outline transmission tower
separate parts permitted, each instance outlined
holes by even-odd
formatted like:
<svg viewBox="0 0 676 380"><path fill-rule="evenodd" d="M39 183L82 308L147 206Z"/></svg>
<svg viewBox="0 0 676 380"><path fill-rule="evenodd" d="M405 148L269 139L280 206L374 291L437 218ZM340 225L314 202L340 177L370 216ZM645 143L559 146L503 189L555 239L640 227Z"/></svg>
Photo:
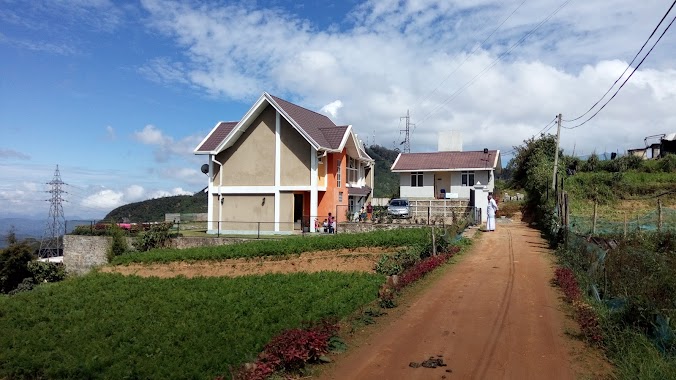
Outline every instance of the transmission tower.
<svg viewBox="0 0 676 380"><path fill-rule="evenodd" d="M46 184L51 186L50 190L45 191L51 194L51 198L45 201L50 201L50 208L49 215L38 253L40 258L61 256L63 251L63 242L62 238L65 233L65 220L62 203L64 200L62 196L65 192L62 187L66 184L62 181L58 165L57 164L53 179Z"/></svg>
<svg viewBox="0 0 676 380"><path fill-rule="evenodd" d="M403 152L406 153L410 153L410 129L411 127L415 127L415 124L411 123L410 122L410 117L409 110L407 110L407 112L406 116L400 117L400 121L405 118L405 129L401 129L399 134L404 133L404 141L401 142L400 145L403 145Z"/></svg>

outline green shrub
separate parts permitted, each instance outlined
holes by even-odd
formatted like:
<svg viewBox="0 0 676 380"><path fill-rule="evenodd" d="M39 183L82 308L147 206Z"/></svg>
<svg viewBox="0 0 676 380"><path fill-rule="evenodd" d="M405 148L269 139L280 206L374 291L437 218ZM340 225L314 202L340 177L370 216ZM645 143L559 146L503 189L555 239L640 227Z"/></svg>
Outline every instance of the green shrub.
<svg viewBox="0 0 676 380"><path fill-rule="evenodd" d="M153 225L149 230L139 234L133 244L138 251L143 252L153 249L164 247L169 238L169 231L172 225L167 223Z"/></svg>
<svg viewBox="0 0 676 380"><path fill-rule="evenodd" d="M392 254L388 254L381 256L375 266L376 273L389 276L390 275L395 275L400 274L404 270L412 266L420 260L420 254L418 250L408 249L409 250L402 251Z"/></svg>
<svg viewBox="0 0 676 380"><path fill-rule="evenodd" d="M128 244L126 238L127 233L121 228L113 223L108 230L109 235L112 237L111 241L111 245L107 253L107 258L110 263L115 257L120 256L128 252L129 250Z"/></svg>
<svg viewBox="0 0 676 380"><path fill-rule="evenodd" d="M0 293L8 293L16 288L26 278L32 276L28 268L28 264L33 258L30 246L24 242L11 245L0 252Z"/></svg>
<svg viewBox="0 0 676 380"><path fill-rule="evenodd" d="M66 271L65 266L61 263L56 263L36 261L32 261L28 263L28 270L31 276L37 284L62 281L66 278Z"/></svg>

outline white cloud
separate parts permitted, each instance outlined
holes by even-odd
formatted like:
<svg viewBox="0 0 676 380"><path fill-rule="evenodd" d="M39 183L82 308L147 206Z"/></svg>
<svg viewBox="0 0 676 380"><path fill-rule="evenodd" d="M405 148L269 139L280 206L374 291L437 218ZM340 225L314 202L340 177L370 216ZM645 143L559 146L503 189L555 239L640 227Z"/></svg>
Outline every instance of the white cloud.
<svg viewBox="0 0 676 380"><path fill-rule="evenodd" d="M110 189L106 189L98 192L87 197L82 200L81 205L85 207L103 210L111 210L124 204L125 204L124 197L124 193L120 191L115 191Z"/></svg>
<svg viewBox="0 0 676 380"><path fill-rule="evenodd" d="M343 107L343 105L342 101L338 100L337 100L323 106L320 111L327 114L331 115L334 119L337 115L339 109Z"/></svg>
<svg viewBox="0 0 676 380"><path fill-rule="evenodd" d="M116 140L116 136L115 129L111 126L109 125L105 127L106 133L106 138L109 140Z"/></svg>
<svg viewBox="0 0 676 380"><path fill-rule="evenodd" d="M411 136L414 151L435 150L438 131L453 129L464 133L465 148L498 148L506 150L539 131L559 111L568 119L582 113L605 92L633 56L666 9L662 1L652 0L637 8L632 0L605 2L571 2L520 45L496 63L496 59L562 3L556 0L525 3L483 47L468 55L521 1L474 0L438 1L368 1L358 5L345 21L346 27L322 30L308 21L278 9L262 9L233 4L196 6L177 1L143 0L152 28L173 39L184 52L183 59L157 58L148 64L162 81L189 85L215 96L249 101L265 91L285 97L311 109L321 109L337 118L336 122L354 125L356 131L370 134L376 130L376 143L391 147L401 141L399 119L409 108L416 127ZM581 129L563 131L562 146L569 152L574 145L578 151L626 149L642 143L644 135L666 132L675 124L676 74L674 70L676 39L664 39L639 71L600 116ZM342 108L326 108L336 99L341 99ZM172 152L165 146L158 158Z"/></svg>
<svg viewBox="0 0 676 380"><path fill-rule="evenodd" d="M142 200L145 193L145 189L142 186L138 185L132 185L125 189L124 195L125 201L132 202Z"/></svg>
<svg viewBox="0 0 676 380"><path fill-rule="evenodd" d="M4 148L0 148L0 159L13 159L26 160L30 160L30 156L26 154L12 149Z"/></svg>
<svg viewBox="0 0 676 380"><path fill-rule="evenodd" d="M172 141L172 139L163 135L162 131L156 128L154 125L148 124L142 129L144 130L134 132L134 138L144 144L151 145L159 145L170 144Z"/></svg>
<svg viewBox="0 0 676 380"><path fill-rule="evenodd" d="M206 186L208 182L208 177L199 170L190 168L181 168L171 167L163 170L164 176L192 185L202 186Z"/></svg>
<svg viewBox="0 0 676 380"><path fill-rule="evenodd" d="M148 199L152 199L164 197L182 195L192 195L193 193L194 192L186 191L179 187L177 187L169 191L165 190L157 190L152 193Z"/></svg>

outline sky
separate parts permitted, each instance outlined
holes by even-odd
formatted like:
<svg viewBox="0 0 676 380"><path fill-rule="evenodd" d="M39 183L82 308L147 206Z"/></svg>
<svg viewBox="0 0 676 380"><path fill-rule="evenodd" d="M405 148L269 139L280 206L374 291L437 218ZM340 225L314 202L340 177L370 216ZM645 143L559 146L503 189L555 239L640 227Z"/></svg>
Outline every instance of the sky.
<svg viewBox="0 0 676 380"><path fill-rule="evenodd" d="M506 164L514 146L539 133L561 112L565 121L581 115L605 93L626 67L671 5L669 0L487 0L269 1L58 0L46 1L0 0L0 216L49 216L49 186L58 165L65 193L63 208L66 219L100 218L119 205L163 196L195 193L207 186L207 177L198 170L207 157L193 155L193 149L219 121L238 121L264 91L327 115L337 124L351 124L363 142L398 149L403 141L401 116L411 112L411 152L436 151L439 131L460 131L465 150L501 149ZM644 145L645 136L676 132L676 27L670 29L621 91L597 116L579 128L561 130L561 146L566 153L621 152ZM657 34L676 16L674 8Z"/></svg>

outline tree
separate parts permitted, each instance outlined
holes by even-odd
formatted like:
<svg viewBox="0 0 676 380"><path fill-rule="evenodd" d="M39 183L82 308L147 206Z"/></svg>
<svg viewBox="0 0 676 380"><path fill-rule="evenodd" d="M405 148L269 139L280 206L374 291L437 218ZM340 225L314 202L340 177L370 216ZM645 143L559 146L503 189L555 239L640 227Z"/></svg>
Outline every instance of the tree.
<svg viewBox="0 0 676 380"><path fill-rule="evenodd" d="M30 277L31 274L28 268L28 264L32 259L32 251L30 246L26 242L15 243L0 252L0 293L7 293L13 290L26 278Z"/></svg>

